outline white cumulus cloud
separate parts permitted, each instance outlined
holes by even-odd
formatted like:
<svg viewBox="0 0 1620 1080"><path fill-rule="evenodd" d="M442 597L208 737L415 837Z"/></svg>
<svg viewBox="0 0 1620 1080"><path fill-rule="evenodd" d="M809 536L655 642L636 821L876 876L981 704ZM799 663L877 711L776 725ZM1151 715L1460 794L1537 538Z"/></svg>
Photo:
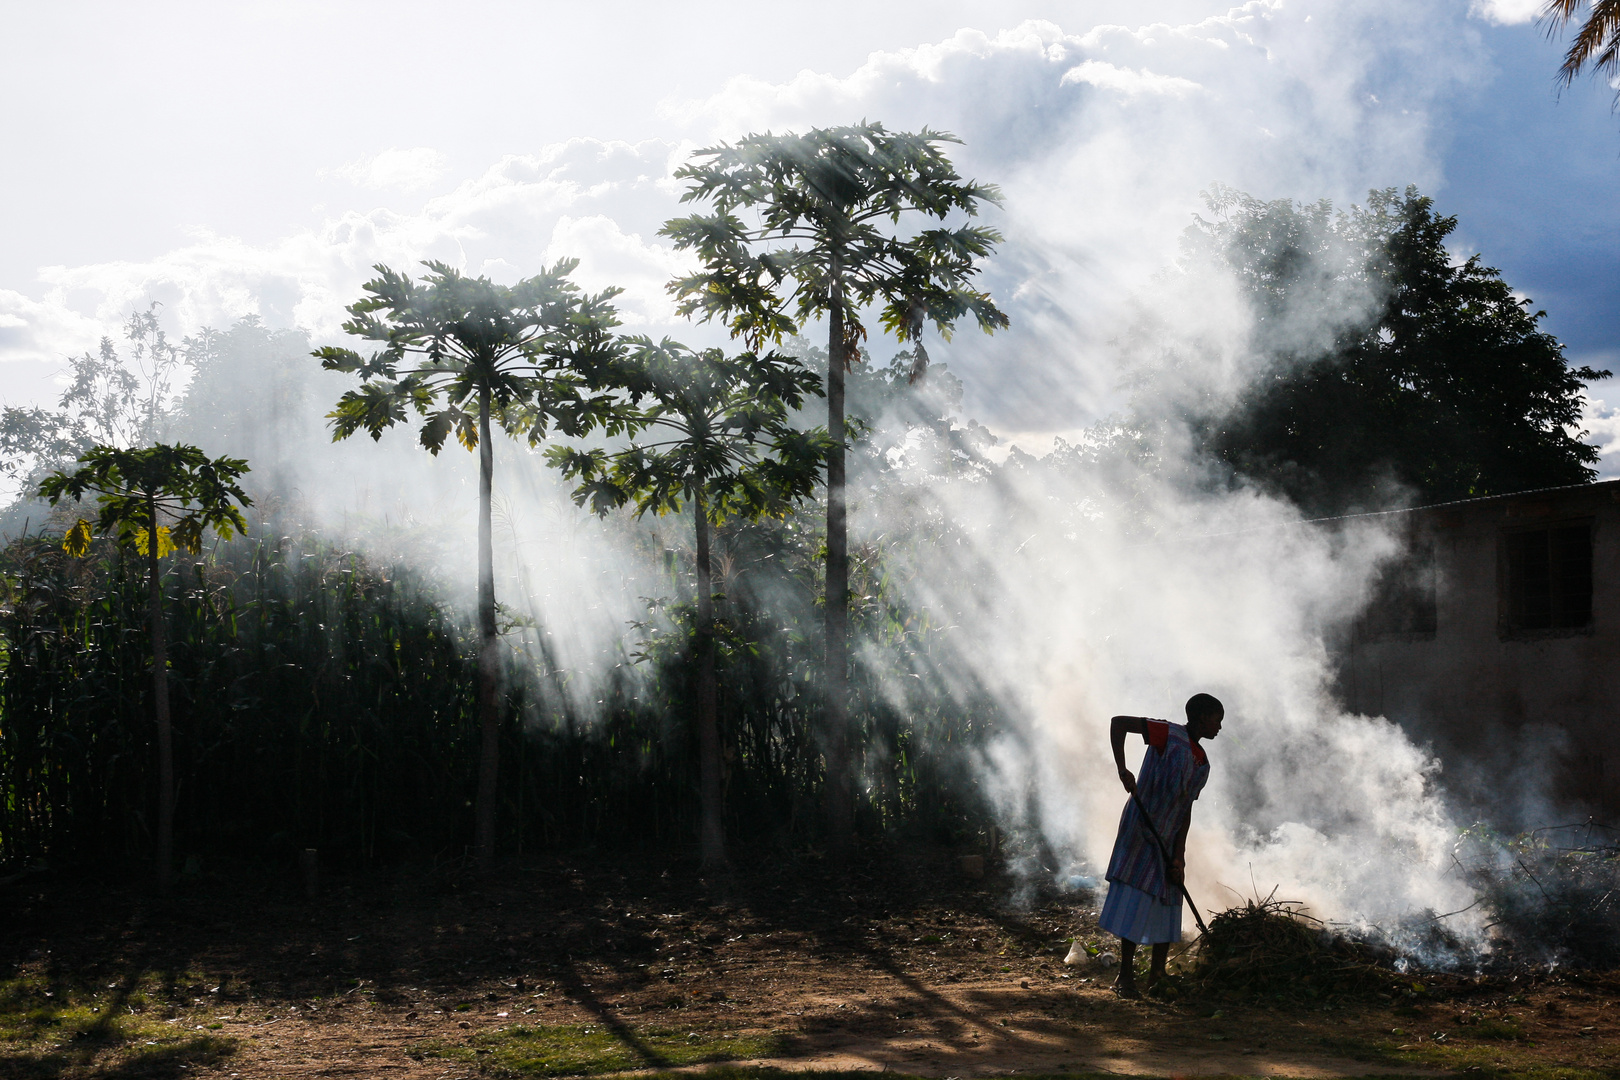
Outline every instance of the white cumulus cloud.
<svg viewBox="0 0 1620 1080"><path fill-rule="evenodd" d="M1610 404L1610 400L1620 400L1620 385L1615 379L1592 385L1584 404L1580 425L1586 432L1586 440L1599 446L1600 457L1596 465L1600 480L1620 479L1620 405ZM1593 394L1605 394L1599 398Z"/></svg>
<svg viewBox="0 0 1620 1080"><path fill-rule="evenodd" d="M261 245L199 229L182 245L148 258L42 268L39 276L46 289L37 299L0 291L0 359L46 361L91 346L102 333L112 334L131 311L157 300L171 335L191 333L204 326L221 327L252 313L276 326L297 325L326 340L337 337L344 312L378 263L411 270L428 258L507 282L539 271L565 257L582 259L575 279L593 291L615 284L626 290L619 300L627 325L662 324L672 319L672 307L662 285L689 262L655 236L660 223L677 210L676 193L667 183L672 147L659 141L636 145L576 138L529 155L512 155L413 209L386 207L348 211Z"/></svg>
<svg viewBox="0 0 1620 1080"><path fill-rule="evenodd" d="M1470 13L1496 25L1513 25L1529 22L1536 18L1546 8L1546 0L1473 0L1470 6Z"/></svg>
<svg viewBox="0 0 1620 1080"><path fill-rule="evenodd" d="M443 174L449 162L445 155L430 147L417 147L408 149L391 148L371 157L348 163L335 170L336 175L361 187L372 189L398 189L404 191L415 191L427 186Z"/></svg>
<svg viewBox="0 0 1620 1080"><path fill-rule="evenodd" d="M1180 95L1201 89L1198 83L1180 77L1160 75L1146 70L1133 70L1119 67L1103 61L1089 60L1064 72L1059 85L1085 83L1103 89L1115 90L1130 95L1146 93Z"/></svg>
<svg viewBox="0 0 1620 1080"><path fill-rule="evenodd" d="M96 318L77 311L61 296L34 298L12 290L0 289L0 363L48 365L59 364L66 356L94 346L101 336L109 331L108 326ZM6 393L8 400L16 395Z"/></svg>

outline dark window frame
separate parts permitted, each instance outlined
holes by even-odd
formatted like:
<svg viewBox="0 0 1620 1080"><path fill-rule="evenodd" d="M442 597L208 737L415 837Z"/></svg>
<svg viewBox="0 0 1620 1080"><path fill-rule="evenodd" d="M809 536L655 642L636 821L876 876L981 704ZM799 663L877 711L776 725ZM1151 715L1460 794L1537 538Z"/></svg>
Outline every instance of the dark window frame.
<svg viewBox="0 0 1620 1080"><path fill-rule="evenodd" d="M1501 640L1535 640L1592 635L1595 625L1593 573L1597 526L1594 516L1545 519L1501 529L1498 536L1498 624ZM1584 529L1584 539L1577 540L1575 534ZM1543 537L1543 547L1533 537Z"/></svg>

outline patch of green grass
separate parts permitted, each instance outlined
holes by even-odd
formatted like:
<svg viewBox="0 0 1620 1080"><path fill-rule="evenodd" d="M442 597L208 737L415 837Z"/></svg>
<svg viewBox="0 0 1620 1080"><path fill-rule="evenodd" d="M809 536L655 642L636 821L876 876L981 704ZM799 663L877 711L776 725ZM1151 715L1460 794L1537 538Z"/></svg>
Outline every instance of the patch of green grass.
<svg viewBox="0 0 1620 1080"><path fill-rule="evenodd" d="M810 1080L872 1080L875 1074L868 1070L798 1070L790 1071L772 1067L719 1065L711 1068L690 1072L654 1072L637 1075L636 1080ZM1015 1080L1155 1080L1147 1077L1133 1077L1129 1074L1066 1071L1053 1074L1018 1074ZM886 1071L882 1073L884 1080L934 1080L915 1074ZM996 1078L993 1074L988 1080L1011 1080L1011 1078Z"/></svg>
<svg viewBox="0 0 1620 1080"><path fill-rule="evenodd" d="M215 1064L235 1051L235 1041L221 1036L198 1033L192 1021L167 1022L147 1012L151 996L161 996L163 986L173 986L174 976L149 974L136 979L115 980L111 986L69 981L38 970L0 981L0 1075L8 1077L57 1077L65 1071L101 1066L115 1060L140 1071L172 1072L181 1064Z"/></svg>
<svg viewBox="0 0 1620 1080"><path fill-rule="evenodd" d="M785 1070L771 1067L718 1065L707 1069L685 1072L656 1071L636 1073L636 1080L872 1080L873 1072L860 1070ZM1168 1080L1151 1074L1101 1073L1078 1070L1067 1070L1054 1073L1020 1073L1015 1077L990 1074L983 1080ZM1569 1077L1539 1076L1532 1080L1613 1080L1614 1077L1572 1073ZM1261 1077L1227 1073L1201 1076L1199 1080L1262 1080ZM885 1080L933 1080L918 1075L889 1071L883 1074ZM1412 1080L1408 1074L1381 1074L1373 1073L1358 1080ZM1288 1080L1286 1076L1268 1074L1263 1080Z"/></svg>
<svg viewBox="0 0 1620 1080"><path fill-rule="evenodd" d="M84 1070L92 1070L89 1075L162 1076L179 1075L178 1070L185 1067L216 1066L236 1051L232 1041L210 1036L202 1036L133 1047L111 1058L84 1046L55 1047L36 1051L13 1052L0 1049L0 1075L17 1080L56 1080L68 1072L82 1076Z"/></svg>
<svg viewBox="0 0 1620 1080"><path fill-rule="evenodd" d="M1394 1029L1393 1037L1376 1040L1326 1036L1314 1040L1315 1045L1323 1051L1367 1064L1370 1069L1396 1065L1408 1070L1415 1066L1439 1069L1454 1077L1484 1080L1620 1080L1620 1068L1564 1065L1549 1061L1522 1037L1489 1042L1480 1042L1482 1022L1452 1030L1446 1041L1434 1042L1430 1036L1417 1043L1417 1033Z"/></svg>
<svg viewBox="0 0 1620 1080"><path fill-rule="evenodd" d="M1376 1046L1384 1060L1409 1065L1423 1065L1442 1069L1459 1076L1480 1077L1484 1080L1618 1080L1620 1070L1559 1064L1538 1057L1525 1046L1507 1045L1482 1045L1464 1041L1454 1042L1449 1039L1444 1042L1425 1041L1419 1044L1382 1043Z"/></svg>
<svg viewBox="0 0 1620 1080"><path fill-rule="evenodd" d="M1486 1080L1615 1080L1617 1073L1612 1069L1584 1067L1537 1062L1502 1062L1491 1049L1455 1047L1421 1055L1423 1063L1446 1069L1459 1076L1480 1077Z"/></svg>
<svg viewBox="0 0 1620 1080"><path fill-rule="evenodd" d="M0 982L0 1047L23 1047L81 1037L82 1033L94 1027L106 1027L111 1017L100 1012L100 1006L84 999L86 995L73 993L72 989L43 975L30 973Z"/></svg>
<svg viewBox="0 0 1620 1080"><path fill-rule="evenodd" d="M131 1046L131 1053L142 1065L156 1070L167 1065L186 1064L195 1066L216 1064L235 1052L235 1040L209 1034L180 1034L171 1032L167 1038L148 1039Z"/></svg>
<svg viewBox="0 0 1620 1080"><path fill-rule="evenodd" d="M422 1043L413 1048L412 1056L475 1062L485 1071L496 1075L545 1077L604 1074L651 1068L666 1068L742 1058L771 1056L782 1052L782 1040L776 1035L705 1031L676 1027L616 1028L601 1024L559 1025L517 1025L474 1035L466 1044Z"/></svg>
<svg viewBox="0 0 1620 1080"><path fill-rule="evenodd" d="M1512 1020L1492 1018L1484 1018L1469 1027L1466 1032L1473 1037L1507 1041L1524 1041L1527 1033L1520 1024Z"/></svg>

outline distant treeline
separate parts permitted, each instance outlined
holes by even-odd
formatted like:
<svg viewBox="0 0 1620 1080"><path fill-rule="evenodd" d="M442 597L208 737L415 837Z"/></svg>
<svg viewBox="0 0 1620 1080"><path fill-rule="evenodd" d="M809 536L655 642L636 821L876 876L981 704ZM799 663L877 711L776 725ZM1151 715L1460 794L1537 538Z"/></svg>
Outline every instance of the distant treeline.
<svg viewBox="0 0 1620 1080"><path fill-rule="evenodd" d="M477 640L469 621L405 566L380 566L319 541L278 538L268 529L175 567L166 578L178 798L176 855L281 857L315 846L359 862L461 858L469 842L479 746L474 703ZM84 560L68 558L56 537L34 535L10 544L0 562L7 588L0 629L0 866L30 859L144 861L150 857L156 788L143 578L111 544ZM511 852L592 844L688 849L694 842L698 803L684 634L667 632L627 646L626 665L595 689L589 715L577 715L535 632L508 633L502 763L501 849ZM754 609L755 595L744 589L726 605L719 678L728 829L740 839L809 847L817 844L822 764L813 733L816 711L814 610L806 607L804 623ZM860 692L861 804L856 825L864 835L917 830L940 841L960 840L984 821L967 753L995 726L993 707L936 701L911 710L887 702L867 684ZM755 566L774 554L810 570L781 529L757 527L721 535L729 555ZM912 638L883 633L890 612L882 603L865 605L872 641L913 665ZM676 605L673 622L690 622L689 605Z"/></svg>

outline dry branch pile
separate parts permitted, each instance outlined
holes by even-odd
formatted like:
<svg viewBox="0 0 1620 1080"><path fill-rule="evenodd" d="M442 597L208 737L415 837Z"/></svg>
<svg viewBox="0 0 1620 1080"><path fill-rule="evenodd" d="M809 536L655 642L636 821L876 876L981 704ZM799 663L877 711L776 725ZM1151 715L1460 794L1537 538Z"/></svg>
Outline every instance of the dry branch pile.
<svg viewBox="0 0 1620 1080"><path fill-rule="evenodd" d="M1490 966L1497 969L1549 965L1605 970L1620 966L1620 849L1606 836L1603 843L1567 846L1568 838L1550 839L1532 832L1501 845L1489 860L1482 859L1473 869L1472 882L1481 892L1486 910L1491 914L1492 952Z"/></svg>
<svg viewBox="0 0 1620 1080"><path fill-rule="evenodd" d="M1186 979L1192 990L1213 995L1260 995L1315 999L1350 997L1387 989L1395 973L1377 963L1381 957L1373 947L1344 938L1304 913L1297 903L1277 900L1273 896L1219 912L1210 919L1208 932L1199 939L1196 959Z"/></svg>

